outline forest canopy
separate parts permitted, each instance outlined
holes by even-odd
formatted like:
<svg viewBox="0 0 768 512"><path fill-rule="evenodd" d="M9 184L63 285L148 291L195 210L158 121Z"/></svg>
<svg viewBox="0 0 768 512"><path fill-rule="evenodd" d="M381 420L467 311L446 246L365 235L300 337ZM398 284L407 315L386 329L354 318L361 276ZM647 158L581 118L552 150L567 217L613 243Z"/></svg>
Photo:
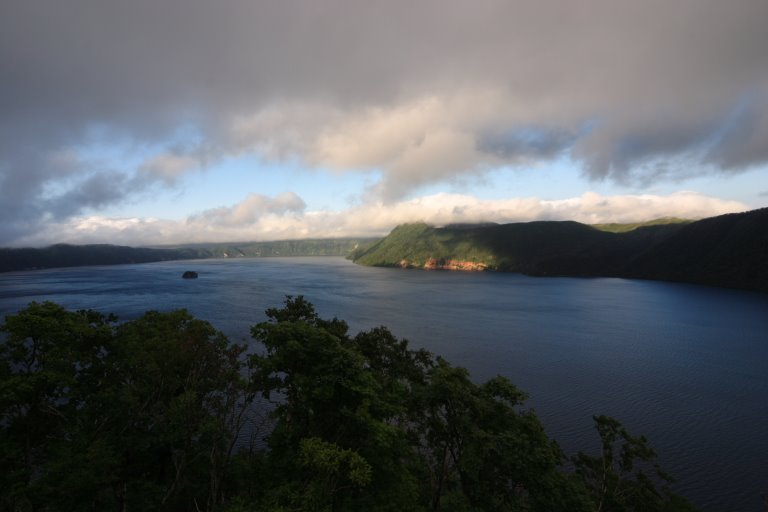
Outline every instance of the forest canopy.
<svg viewBox="0 0 768 512"><path fill-rule="evenodd" d="M471 379L468 371L424 350L414 349L382 326L352 335L343 319L321 319L312 304L300 297L287 297L282 307L266 310L267 319L251 327L253 344L235 345L211 325L183 310L149 313L128 322L94 311L69 311L53 302L32 303L0 324L0 511L143 510L267 511L271 510L474 511L694 511L688 501L669 490L670 477L662 472L646 439L630 435L616 419L594 416L601 447L599 453L567 456L547 434L533 411L525 407L526 394L501 375L479 384Z"/></svg>

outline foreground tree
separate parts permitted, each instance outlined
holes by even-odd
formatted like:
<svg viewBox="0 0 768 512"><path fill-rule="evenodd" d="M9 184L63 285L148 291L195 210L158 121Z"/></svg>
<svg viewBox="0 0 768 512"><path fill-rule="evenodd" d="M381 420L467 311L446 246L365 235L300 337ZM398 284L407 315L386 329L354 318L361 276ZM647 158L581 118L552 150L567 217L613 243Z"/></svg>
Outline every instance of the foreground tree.
<svg viewBox="0 0 768 512"><path fill-rule="evenodd" d="M613 418L595 417L603 448L598 456L579 454L569 462L555 442L548 438L534 412L524 406L525 395L503 376L479 384L472 381L469 372L423 350L414 350L382 326L351 336L344 320L323 320L303 297L287 298L282 308L267 309L267 320L251 328L260 349L253 355L186 311L150 312L127 323L90 311L70 312L53 303L31 304L0 327L0 511L119 510L217 510L233 512L278 510L467 511L690 511L693 507L668 489L668 478L655 464L655 455L644 438L631 437ZM258 444L259 430L246 422L266 407L272 422L262 444ZM270 403L254 404L258 394Z"/></svg>
<svg viewBox="0 0 768 512"><path fill-rule="evenodd" d="M403 396L395 396L390 386L397 377L390 374L388 383L378 380L370 362L348 334L347 324L337 319L323 320L303 297L288 298L283 309L267 310L268 321L256 325L252 330L254 338L265 346L265 353L251 358L255 385L268 399L275 399L274 429L269 438L268 473L275 478L273 489L264 498L270 507L280 506L304 509L403 510L418 502L417 483L407 468L410 453L405 431L397 426L403 411ZM340 466L332 470L334 485L327 484L328 469L316 463L321 458L338 461ZM355 478L351 461L357 469L369 468L372 478ZM383 329L366 337L379 336L387 337ZM379 361L379 374L385 361Z"/></svg>
<svg viewBox="0 0 768 512"><path fill-rule="evenodd" d="M597 512L686 511L696 510L691 504L668 488L673 479L664 472L656 462L656 454L650 447L646 438L631 436L618 420L605 416L594 416L595 426L601 441L601 453L595 457L581 452L572 458L577 474L590 492Z"/></svg>
<svg viewBox="0 0 768 512"><path fill-rule="evenodd" d="M421 440L419 450L430 472L430 507L435 510L443 508L465 510L517 510L568 511L589 510L588 500L582 488L558 468L564 456L558 446L547 437L542 426L532 411L521 408L525 395L506 379L498 376L481 385L472 384L466 369L453 367L438 357L437 364L429 371L428 384L421 392L422 413L417 419L417 429Z"/></svg>
<svg viewBox="0 0 768 512"><path fill-rule="evenodd" d="M73 460L69 456L65 440L79 437L73 430L74 424L81 418L79 412L84 408L84 385L94 372L93 368L103 354L102 349L112 337L112 318L92 312L69 312L54 303L32 304L16 315L9 316L0 328L4 338L0 348L0 468L1 506L7 510L35 509L44 506L50 498L52 490L48 483L50 473ZM101 480L97 473L80 477L83 482ZM90 455L101 450L94 445Z"/></svg>
<svg viewBox="0 0 768 512"><path fill-rule="evenodd" d="M275 478L260 508L351 510L476 510L527 511L688 510L686 502L664 489L656 491L656 480L646 480L642 473L622 474L623 489L645 489L626 498L634 501L634 508L611 508L593 486L594 476L584 469L587 458L578 459L576 472L565 471L566 458L555 442L549 439L534 413L523 406L525 395L506 379L499 376L479 385L472 382L466 369L456 367L423 351L410 350L406 341L395 338L386 328L378 328L349 337L346 323L337 319L323 320L303 297L288 297L283 308L267 310L268 321L255 325L251 334L266 348L264 353L251 358L255 386L275 402L275 423L266 460L267 474ZM648 455L635 449L632 455Z"/></svg>
<svg viewBox="0 0 768 512"><path fill-rule="evenodd" d="M163 509L169 510L212 509L222 502L221 486L251 398L242 374L244 347L232 345L208 323L193 318L183 310L169 313L148 312L139 319L118 326L113 318L89 311L69 312L52 303L33 304L18 314L7 317L4 325L5 341L0 347L0 461L4 466L2 507L7 510L62 510L114 508L118 510Z"/></svg>

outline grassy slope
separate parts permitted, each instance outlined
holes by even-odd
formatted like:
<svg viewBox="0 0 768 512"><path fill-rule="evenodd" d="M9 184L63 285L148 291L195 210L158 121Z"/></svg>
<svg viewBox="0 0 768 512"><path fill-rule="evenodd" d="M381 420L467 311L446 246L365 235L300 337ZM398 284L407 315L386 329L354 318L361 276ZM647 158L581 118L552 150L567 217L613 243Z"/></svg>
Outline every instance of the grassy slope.
<svg viewBox="0 0 768 512"><path fill-rule="evenodd" d="M414 266L422 267L428 259L435 258L439 260L450 259L459 259L465 261L488 261L493 259L493 253L464 235L474 232L474 229L452 228L436 229L422 223L400 225L386 237L366 249L352 254L352 260L365 265L388 266L399 266L405 261Z"/></svg>
<svg viewBox="0 0 768 512"><path fill-rule="evenodd" d="M616 223L592 224L591 226L599 230L617 233L622 233L649 226L665 225L670 224L686 224L692 222L691 220L672 217L663 217L649 221L637 223Z"/></svg>
<svg viewBox="0 0 768 512"><path fill-rule="evenodd" d="M365 250L357 251L353 260L363 265L398 266L402 260L408 260L413 266L420 267L430 258L485 262L491 269L519 272L531 275L594 276L630 277L679 281L768 291L768 208L744 213L721 216L690 223L674 223L664 222L635 226L631 229L617 229L615 225L610 231L573 222L536 222L470 227L433 228L423 224L411 224L398 227L387 237Z"/></svg>

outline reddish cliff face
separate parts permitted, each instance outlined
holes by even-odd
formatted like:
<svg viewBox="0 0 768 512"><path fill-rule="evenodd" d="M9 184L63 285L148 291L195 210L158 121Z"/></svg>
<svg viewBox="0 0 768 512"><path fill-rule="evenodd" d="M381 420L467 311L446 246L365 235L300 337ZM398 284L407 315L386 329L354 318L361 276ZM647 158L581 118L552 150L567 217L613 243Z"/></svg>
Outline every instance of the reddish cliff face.
<svg viewBox="0 0 768 512"><path fill-rule="evenodd" d="M445 260L441 263L435 258L430 258L424 265L423 269L434 270L447 270L470 271L482 271L487 270L488 265L482 262L476 262L457 260Z"/></svg>

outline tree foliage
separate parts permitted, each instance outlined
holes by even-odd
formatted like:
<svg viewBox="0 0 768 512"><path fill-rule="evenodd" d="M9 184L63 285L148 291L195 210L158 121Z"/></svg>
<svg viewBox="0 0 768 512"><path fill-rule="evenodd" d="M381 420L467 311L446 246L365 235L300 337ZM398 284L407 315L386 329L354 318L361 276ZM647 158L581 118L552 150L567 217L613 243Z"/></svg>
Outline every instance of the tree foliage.
<svg viewBox="0 0 768 512"><path fill-rule="evenodd" d="M165 313L151 311L133 321L118 323L116 318L91 311L70 312L53 303L33 304L4 321L0 352L0 510L185 510L258 511L262 510L627 511L691 510L690 505L668 489L669 478L653 463L655 455L644 438L631 437L615 419L595 417L603 449L596 457L581 453L569 460L524 403L527 396L502 376L476 384L467 371L423 350L415 350L382 326L350 336L344 320L322 318L304 297L288 297L282 307L267 310L267 319L252 327L253 348L232 344L210 325L182 310ZM262 433L250 420L260 413L269 413L271 427Z"/></svg>
<svg viewBox="0 0 768 512"><path fill-rule="evenodd" d="M0 348L0 427L3 433L0 460L4 468L2 506L5 510L147 509L188 510L197 507L212 508L222 500L221 487L244 416L244 406L252 399L242 375L244 347L231 344L208 323L193 318L185 310L168 313L149 312L136 320L118 326L113 318L90 311L69 312L52 303L33 304L18 314L7 317L2 329L7 334Z"/></svg>
<svg viewBox="0 0 768 512"><path fill-rule="evenodd" d="M595 426L601 441L601 453L595 457L579 452L573 459L577 474L587 487L596 503L596 511L622 511L633 512L663 510L694 510L692 506L670 491L669 485L673 480L655 462L656 455L644 436L636 437L630 435L617 420L606 416L594 416Z"/></svg>

